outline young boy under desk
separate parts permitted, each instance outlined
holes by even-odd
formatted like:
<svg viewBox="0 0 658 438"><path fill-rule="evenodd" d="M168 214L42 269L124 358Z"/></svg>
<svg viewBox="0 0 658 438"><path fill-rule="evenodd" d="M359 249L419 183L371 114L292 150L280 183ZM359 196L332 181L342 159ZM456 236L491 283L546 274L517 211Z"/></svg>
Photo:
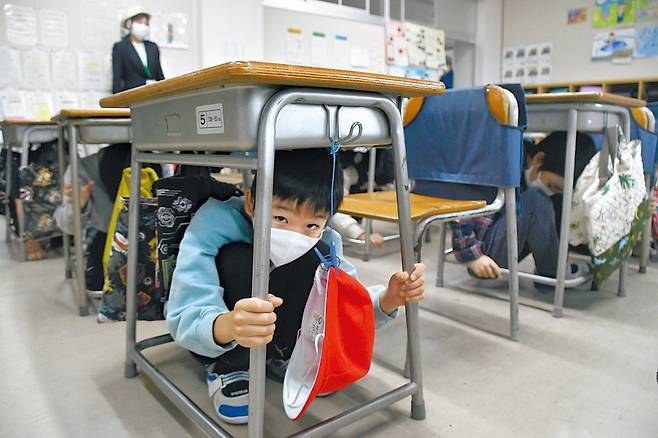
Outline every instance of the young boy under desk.
<svg viewBox="0 0 658 438"><path fill-rule="evenodd" d="M178 344L192 352L207 368L209 394L216 412L223 421L242 425L248 421L248 371L250 347L267 346L267 376L282 382L300 327L303 312L313 281L314 273L320 262L312 249L316 248L327 255L330 242L334 241L341 268L350 275L356 276L355 268L343 258L342 243L339 234L327 227L330 210L330 196L334 197L336 206L340 205L343 195L343 176L339 163L336 167L333 195L331 189L332 157L326 150L310 149L291 151L277 151L275 155L272 208L269 301L251 298L251 274L253 242L253 213L258 204L254 198L257 176L245 196L222 202L211 198L197 211L181 242L166 312L166 318L170 332ZM397 316L399 307L410 301L420 301L424 294L424 264L416 264L413 273L397 272L390 277L387 287L377 286L368 288L374 304L375 320L378 327Z"/></svg>
<svg viewBox="0 0 658 438"><path fill-rule="evenodd" d="M556 278L559 242L558 231L559 216L554 212L561 207L561 196L564 186L564 176L566 132L558 131L550 134L537 145L526 145L525 189L521 193L521 212L517 215L518 257L520 261L532 253L535 264L536 273L543 276ZM507 250L505 212L493 216L462 220L451 223L453 251L457 261L466 265L471 275L481 279L495 279L501 276L500 267L507 267ZM574 172L574 184L595 152L594 143L589 135L578 133L576 140L576 154ZM577 278L588 274L592 268L585 262L570 263L566 279ZM535 284L541 290L552 290L552 287Z"/></svg>

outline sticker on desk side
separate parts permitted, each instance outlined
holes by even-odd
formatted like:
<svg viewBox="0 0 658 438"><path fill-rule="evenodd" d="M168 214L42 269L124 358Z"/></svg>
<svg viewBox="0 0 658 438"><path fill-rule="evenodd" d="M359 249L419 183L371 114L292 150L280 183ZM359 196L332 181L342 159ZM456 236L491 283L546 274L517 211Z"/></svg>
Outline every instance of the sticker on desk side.
<svg viewBox="0 0 658 438"><path fill-rule="evenodd" d="M206 134L224 134L224 121L223 106L222 102L217 104L205 105L196 107L196 116L197 134L201 135Z"/></svg>

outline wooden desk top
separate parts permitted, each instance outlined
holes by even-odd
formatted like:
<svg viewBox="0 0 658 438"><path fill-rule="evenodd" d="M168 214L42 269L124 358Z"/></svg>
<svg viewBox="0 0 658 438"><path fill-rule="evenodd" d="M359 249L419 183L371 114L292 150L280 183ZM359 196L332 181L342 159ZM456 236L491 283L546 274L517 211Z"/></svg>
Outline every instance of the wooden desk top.
<svg viewBox="0 0 658 438"><path fill-rule="evenodd" d="M0 125L5 126L18 126L39 125L56 125L56 122L49 120L40 120L18 119L6 119L2 121L1 120Z"/></svg>
<svg viewBox="0 0 658 438"><path fill-rule="evenodd" d="M52 120L60 122L65 119L82 118L130 118L130 109L122 108L72 108L70 109L62 109L59 114L53 117Z"/></svg>
<svg viewBox="0 0 658 438"><path fill-rule="evenodd" d="M613 94L598 92L573 92L569 93L546 93L525 95L527 104L542 103L540 104L559 103L595 103L615 105L630 107L638 107L645 106L646 102L642 100Z"/></svg>
<svg viewBox="0 0 658 438"><path fill-rule="evenodd" d="M102 99L100 103L102 107L127 107L138 102L175 95L194 90L232 84L277 85L329 88L347 90L367 91L407 97L440 94L446 89L443 84L439 82L398 77L378 74L314 67L249 61L239 61L223 64L122 92Z"/></svg>

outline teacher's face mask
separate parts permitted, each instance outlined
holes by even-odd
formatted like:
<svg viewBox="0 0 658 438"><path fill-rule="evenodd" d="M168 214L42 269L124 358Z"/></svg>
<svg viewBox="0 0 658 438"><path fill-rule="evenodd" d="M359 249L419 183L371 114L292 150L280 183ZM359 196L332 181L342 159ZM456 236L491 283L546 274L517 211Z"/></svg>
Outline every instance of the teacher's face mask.
<svg viewBox="0 0 658 438"><path fill-rule="evenodd" d="M136 22L135 22L131 24L131 34L134 36L138 39L143 41L149 34L149 27L147 24Z"/></svg>

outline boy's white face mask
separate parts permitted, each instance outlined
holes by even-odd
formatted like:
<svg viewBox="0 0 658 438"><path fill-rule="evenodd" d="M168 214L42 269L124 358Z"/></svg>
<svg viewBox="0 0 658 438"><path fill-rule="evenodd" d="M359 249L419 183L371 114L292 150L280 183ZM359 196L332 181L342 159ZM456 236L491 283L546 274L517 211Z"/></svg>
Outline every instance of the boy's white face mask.
<svg viewBox="0 0 658 438"><path fill-rule="evenodd" d="M296 232L271 227L270 259L275 267L283 266L297 259L305 254L316 245L320 238L312 238Z"/></svg>

